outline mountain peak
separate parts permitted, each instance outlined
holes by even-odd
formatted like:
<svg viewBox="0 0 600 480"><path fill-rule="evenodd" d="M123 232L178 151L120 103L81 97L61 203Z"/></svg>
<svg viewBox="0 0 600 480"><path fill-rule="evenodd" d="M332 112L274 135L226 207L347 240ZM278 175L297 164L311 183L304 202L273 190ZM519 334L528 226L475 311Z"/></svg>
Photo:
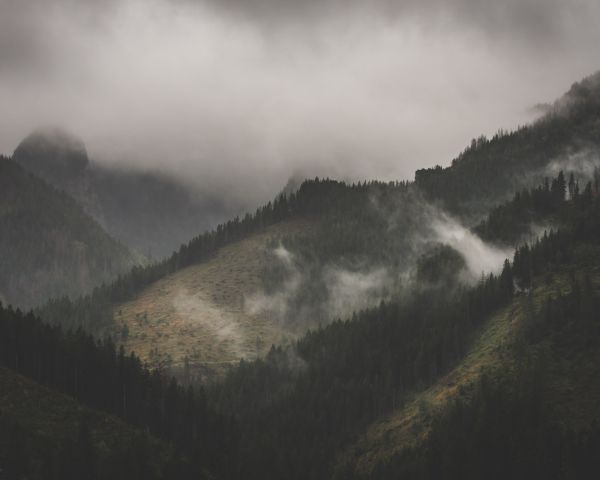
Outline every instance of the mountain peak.
<svg viewBox="0 0 600 480"><path fill-rule="evenodd" d="M45 178L50 177L76 177L80 175L87 169L89 162L87 151L85 145L81 139L64 129L56 127L45 127L36 130L25 138L16 148L13 155L14 160L33 173Z"/></svg>

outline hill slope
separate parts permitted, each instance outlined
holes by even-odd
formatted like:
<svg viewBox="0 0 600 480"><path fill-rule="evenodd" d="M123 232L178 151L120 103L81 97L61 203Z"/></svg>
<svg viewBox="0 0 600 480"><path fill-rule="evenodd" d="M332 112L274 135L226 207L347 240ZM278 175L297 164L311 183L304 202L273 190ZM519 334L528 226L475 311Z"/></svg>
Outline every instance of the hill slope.
<svg viewBox="0 0 600 480"><path fill-rule="evenodd" d="M83 407L72 398L44 387L0 366L0 471L4 478L56 479L77 478L119 479L146 478L165 478L167 465L172 453L166 445L110 415Z"/></svg>
<svg viewBox="0 0 600 480"><path fill-rule="evenodd" d="M586 339L560 314L557 325L536 318L552 297L557 301L575 296L570 276L576 267L580 279L589 276L597 300L600 289L600 264L592 267L584 268L574 265L556 273L551 282L539 280L530 294L518 296L510 305L491 317L482 327L465 357L456 367L430 387L411 396L403 407L369 427L366 432L346 454L340 456L335 478L386 478L393 473L405 472L406 478L421 478L415 473L421 469L424 478L429 478L422 462L432 451L441 448L453 449L448 443L435 444L441 434L445 443L466 434L470 444L474 443L475 432L467 432L471 425L465 420L454 428L466 430L452 433L447 431L446 416L456 415L456 409L463 409L462 417L477 416L482 387L491 389L506 402L499 407L509 409L510 402L528 395L528 389L537 389L528 411L517 410L512 414L541 415L546 423L537 427L587 437L587 430L600 420L600 384L594 370L600 358L598 347L598 323L590 324L594 334ZM517 448L522 450L524 458L541 445L519 444ZM520 426L516 423L505 428L510 436L512 429L528 429L531 418ZM515 472L524 467L512 465L505 474L514 478ZM555 459L543 457L549 466L553 461L572 462L569 458ZM479 478L472 472L463 471L461 478ZM449 466L444 478L453 478L453 470ZM497 442L496 449L506 449L508 445ZM472 458L472 469L482 458ZM499 427L496 433L500 439L505 432ZM535 472L535 465L529 464L529 468ZM496 467L480 465L482 469ZM448 463L459 464L458 459ZM592 446L599 449L600 442ZM497 456L513 454L506 452ZM596 260L600 251L596 250Z"/></svg>
<svg viewBox="0 0 600 480"><path fill-rule="evenodd" d="M115 305L113 312L116 328L120 330L123 345L154 366L167 365L181 371L185 364L196 374L204 376L222 372L226 366L236 363L242 358L249 359L264 355L273 344L281 344L303 333L305 327L287 323L267 309L253 309L252 300L261 287L263 270L273 260L271 249L283 237L295 236L307 239L316 234L317 224L309 220L294 220L273 225L260 232L220 249L207 261L181 269L143 289L133 300Z"/></svg>
<svg viewBox="0 0 600 480"><path fill-rule="evenodd" d="M251 315L244 308L258 283L270 306L284 297L278 320L308 318L319 325L291 344L270 349L264 357L233 366L222 379L201 388L200 413L217 409L217 417L231 419L234 428L221 430L229 441L213 446L225 478L264 479L396 478L434 479L587 478L598 469L600 384L597 374L600 328L597 312L600 307L600 199L598 186L570 183L563 173L494 210L476 229L488 240L515 247L535 223L560 228L519 247L510 262L505 251L492 248L447 214L424 200L419 185L370 183L352 185L320 180L305 182L295 194L280 197L251 215L233 220L191 240L167 260L130 273L78 302L52 304L44 311L63 324L112 327L131 348L143 350L146 360L164 345L178 367L192 354L206 363L243 355L253 358L260 349L251 343L257 329L272 335L271 318ZM580 129L592 140L598 113L592 97L590 104L569 103L539 125L473 145L463 174L456 167L432 173L436 180L422 187L429 199L439 200L464 217L478 214L469 201L497 203L497 194L511 197L510 176L519 167L525 183L551 165L544 144L569 146ZM86 361L85 349L69 348L54 376L76 391L81 377L91 402L106 395L110 407L133 419L142 411L145 423L186 445L186 437L200 433L211 434L191 454L204 453L223 425L207 430L196 412L185 410L188 394L174 383L145 382L161 373L141 370L136 358L120 353L118 361L136 366L137 382L146 385L134 408L125 408L120 385L112 385L111 375L91 381L70 358ZM29 343L29 375L55 366L39 362L37 341ZM21 345L4 334L9 365L19 362L10 349ZM541 141L554 127L567 142ZM491 143L512 148L486 159ZM114 348L108 340L97 343L116 360ZM88 369L94 372L100 362L87 358ZM357 313L350 315L337 307L344 303ZM520 152L517 163L511 156L513 146ZM53 356L51 344L41 351ZM528 163L529 153L540 155ZM13 333L23 324L13 322Z"/></svg>
<svg viewBox="0 0 600 480"><path fill-rule="evenodd" d="M286 202L280 202L281 197L258 210L266 212L257 228L284 220L299 218L307 214L318 217L324 227L318 237L309 242L288 242L284 247L301 262L308 274L303 299L297 298L292 310L308 310L307 314L319 321L328 321L331 317L349 315L353 309L364 307L360 302L345 311L322 307L326 285L334 277L349 279L344 286L378 284L378 299L387 298L397 287L395 280L413 274L418 257L435 248L435 244L445 243L458 250L464 256L474 256L467 263L472 277L495 268L509 254L508 250L494 251L469 234L468 228L475 225L490 209L522 188L538 184L547 176L554 177L562 165L568 173L575 173L582 186L593 174L595 165L600 166L600 157L593 155L594 148L600 148L597 125L600 117L600 73L575 85L555 106L553 111L532 125L520 128L511 133L500 133L491 140L478 140L448 167L417 171L414 184L376 182L351 185L315 179L304 183L296 194L288 195ZM205 244L194 239L182 248L161 267L142 272L126 281L138 285L138 278L145 277L144 286L176 270L205 259L193 258L192 251L205 249ZM228 224L235 230L245 222L235 219L222 226L226 241ZM132 300L141 289L134 285L124 300ZM339 296L338 304L347 303L354 297L352 293ZM281 274L270 272L280 284L284 279ZM514 247L521 238L512 238L509 247ZM124 301L111 297L108 301L114 304ZM448 211L460 218L460 223L449 216ZM522 230L531 230L529 223ZM349 292L347 287L338 291ZM131 203L121 199L120 203Z"/></svg>
<svg viewBox="0 0 600 480"><path fill-rule="evenodd" d="M418 170L415 175L415 184L432 198L440 201L450 210L472 215L485 214L489 208L509 197L521 188L541 183L546 176L555 176L559 170L572 171L587 181L593 174L594 167L600 167L600 71L573 85L569 91L555 102L551 110L533 124L521 127L511 132L500 132L491 139L481 137L473 141L447 168L437 167Z"/></svg>
<svg viewBox="0 0 600 480"><path fill-rule="evenodd" d="M79 295L104 282L112 280L119 274L128 270L139 261L127 248L113 239L68 196L47 185L41 180L28 173L24 169L8 158L0 158L0 259L0 296L4 301L26 308L42 303L51 297L67 295L74 296Z"/></svg>
<svg viewBox="0 0 600 480"><path fill-rule="evenodd" d="M132 248L151 258L163 258L193 236L208 228L229 214L229 209L222 200L213 198L190 188L174 178L156 171L144 171L123 167L119 168L106 166L89 159L85 145L79 138L58 128L39 129L26 137L14 150L13 160L58 189L68 193L112 236Z"/></svg>

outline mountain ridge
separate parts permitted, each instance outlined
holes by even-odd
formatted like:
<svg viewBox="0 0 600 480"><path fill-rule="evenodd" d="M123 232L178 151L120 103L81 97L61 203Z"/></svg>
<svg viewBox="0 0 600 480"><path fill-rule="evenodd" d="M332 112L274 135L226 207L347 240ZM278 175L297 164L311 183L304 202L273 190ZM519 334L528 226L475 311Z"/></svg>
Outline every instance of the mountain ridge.
<svg viewBox="0 0 600 480"><path fill-rule="evenodd" d="M0 157L0 249L3 253L0 272L0 290L5 301L26 308L41 304L52 297L81 295L104 282L108 282L140 262L141 258L133 254L123 245L113 239L66 194L55 189L25 170L9 158Z"/></svg>
<svg viewBox="0 0 600 480"><path fill-rule="evenodd" d="M228 207L200 191L195 191L172 176L154 170L142 170L134 167L122 168L108 166L89 158L84 142L78 136L57 127L39 129L27 136L15 149L12 158L23 167L74 198L108 233L131 248L150 258L163 258L187 240L210 226L228 211Z"/></svg>

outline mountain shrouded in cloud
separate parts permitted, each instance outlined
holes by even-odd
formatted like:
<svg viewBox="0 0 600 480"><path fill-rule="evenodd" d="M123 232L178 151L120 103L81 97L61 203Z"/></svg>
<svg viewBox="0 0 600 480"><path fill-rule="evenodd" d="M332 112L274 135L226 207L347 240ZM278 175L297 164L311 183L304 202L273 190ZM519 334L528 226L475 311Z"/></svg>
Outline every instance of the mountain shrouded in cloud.
<svg viewBox="0 0 600 480"><path fill-rule="evenodd" d="M167 173L123 167L123 168L108 167L88 156L84 142L72 133L52 126L37 130L26 137L15 150L12 159L26 170L58 189L67 193L112 236L134 250L150 258L159 258L167 255L194 236L231 214L225 202L219 198L195 192L177 179Z"/></svg>
<svg viewBox="0 0 600 480"><path fill-rule="evenodd" d="M209 194L225 192L233 208L243 209L269 198L292 176L332 176L344 178L409 178L417 167L449 162L468 139L479 133L490 135L500 126L512 126L532 119L527 107L553 99L575 79L597 70L600 8L594 0L570 2L533 0L501 2L462 0L343 2L336 0L298 2L267 0L162 0L144 1L3 0L0 5L0 101L6 112L0 126L0 152L11 153L21 139L40 124L59 124L81 136L94 160L172 171Z"/></svg>
<svg viewBox="0 0 600 480"><path fill-rule="evenodd" d="M600 3L591 0L0 0L0 247L0 478L166 479L407 480L552 479L595 478L600 467L600 207L600 73L598 59Z"/></svg>

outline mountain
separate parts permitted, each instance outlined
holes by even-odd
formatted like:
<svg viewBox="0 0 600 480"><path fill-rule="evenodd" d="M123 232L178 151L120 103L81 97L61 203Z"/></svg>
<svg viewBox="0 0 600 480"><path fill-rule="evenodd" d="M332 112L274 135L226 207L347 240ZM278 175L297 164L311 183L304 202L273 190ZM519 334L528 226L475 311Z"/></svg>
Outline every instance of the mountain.
<svg viewBox="0 0 600 480"><path fill-rule="evenodd" d="M88 154L84 143L79 139L58 128L49 128L32 133L21 142L13 153L12 159L26 170L60 190L70 193L74 198L91 200L91 191ZM88 208L93 207L88 200Z"/></svg>
<svg viewBox="0 0 600 480"><path fill-rule="evenodd" d="M5 368L0 368L0 384L2 391L0 398L0 471L3 478L57 479L78 478L121 479L138 478L139 472L151 472L147 478L165 478L171 453L167 445L113 416L82 406L72 398L43 386Z"/></svg>
<svg viewBox="0 0 600 480"><path fill-rule="evenodd" d="M26 308L45 302L49 297L78 296L130 269L139 262L140 258L134 255L123 245L113 239L91 218L81 208L71 197L55 189L26 171L9 158L0 157L0 270L0 295L4 301Z"/></svg>
<svg viewBox="0 0 600 480"><path fill-rule="evenodd" d="M410 266L413 240L401 232L414 221L411 213L420 207L404 183L375 183L350 186L336 181L318 180L306 181L294 195L280 197L241 219L237 218L195 238L167 259L132 273L76 302L52 301L40 312L46 320L69 327L80 324L100 334L110 333L154 365L167 363L180 370L187 364L209 376L242 357L254 358L267 352L271 344L289 341L335 316L348 316L354 310L378 303L394 283L393 277ZM406 208L401 216L393 215L393 226L388 214L402 197L406 200ZM380 201L375 209L373 201L375 195ZM384 232L397 232L397 236L386 236Z"/></svg>
<svg viewBox="0 0 600 480"><path fill-rule="evenodd" d="M221 450L232 451L231 443L235 436L227 421L208 407L202 391L180 386L159 372L149 372L134 355L127 355L108 338L99 341L81 331L63 332L60 328L45 325L31 313L27 314L0 305L0 472L4 478L67 479L111 479L115 478L170 479L212 478L206 469L222 464Z"/></svg>
<svg viewBox="0 0 600 480"><path fill-rule="evenodd" d="M599 252L596 247L593 256L574 259L578 261L594 259L594 267L588 269L574 268L578 273L574 284L565 272L556 272L550 282L537 277L529 296L519 296L486 320L476 332L463 359L431 385L414 391L401 406L369 425L356 442L338 457L334 478L354 479L412 478L567 478L593 478L599 466L600 434L597 423L600 418L600 384L592 372L600 358L597 310L600 306L600 283ZM588 282L588 286L577 292L581 285Z"/></svg>
<svg viewBox="0 0 600 480"><path fill-rule="evenodd" d="M600 343L600 177L598 173L598 74L577 84L534 124L474 142L450 167L418 171L414 182L361 182L349 184L328 179L309 179L241 218L235 218L191 239L166 259L136 269L80 299L56 299L37 310L51 331L80 326L106 340L96 341L77 331L74 350L65 349L53 374L54 386L74 396L80 377L89 403L102 398L106 409L133 423L140 421L193 457L210 448L210 441L186 450L183 439L197 431L216 441L212 451L218 458L209 468L218 479L366 479L593 478L597 474L600 443L600 386L596 368ZM39 361L55 351L55 343L41 350L34 347L44 332L36 319L22 338L33 337L32 343L7 341L6 366L16 370L19 357L8 348L14 343L28 353L24 373L34 379L57 363ZM110 383L111 375L99 375L97 384L78 374L79 361L92 371L102 365L134 364L133 391ZM186 409L185 384L201 391L200 410ZM133 392L139 409L123 411L122 392ZM104 363L102 352L114 352L113 338L123 349ZM139 351L149 370L128 349ZM167 371L180 380L163 380ZM164 383L144 383L155 376Z"/></svg>
<svg viewBox="0 0 600 480"><path fill-rule="evenodd" d="M508 198L519 189L541 183L545 177L555 176L560 169L573 172L581 178L589 180L593 171L599 164L598 152L600 148L600 71L572 85L569 91L555 102L548 112L532 124L524 126L510 132L500 131L490 139L481 136L473 141L447 168L437 167L418 170L415 175L415 184L431 198L442 203L448 209L468 215L482 215L493 205Z"/></svg>
<svg viewBox="0 0 600 480"><path fill-rule="evenodd" d="M84 143L74 135L58 128L46 128L35 131L24 139L14 151L13 160L48 183L69 194L111 235L129 247L150 258L162 258L193 236L209 227L225 215L228 210L221 201L205 196L167 175L156 172L122 168L112 168L90 160Z"/></svg>
<svg viewBox="0 0 600 480"><path fill-rule="evenodd" d="M600 383L595 372L600 343L600 326L597 313L600 306L600 196L589 184L571 199L565 200L566 186L558 177L555 189L534 189L531 197L545 196L544 209L554 215L561 228L517 249L512 261L506 261L500 274L483 277L474 285L447 292L416 287L410 294L308 333L291 348L273 348L263 361L243 362L212 390L213 403L238 418L241 429L241 453L237 478L341 478L345 479L530 478L592 478L598 468Z"/></svg>

